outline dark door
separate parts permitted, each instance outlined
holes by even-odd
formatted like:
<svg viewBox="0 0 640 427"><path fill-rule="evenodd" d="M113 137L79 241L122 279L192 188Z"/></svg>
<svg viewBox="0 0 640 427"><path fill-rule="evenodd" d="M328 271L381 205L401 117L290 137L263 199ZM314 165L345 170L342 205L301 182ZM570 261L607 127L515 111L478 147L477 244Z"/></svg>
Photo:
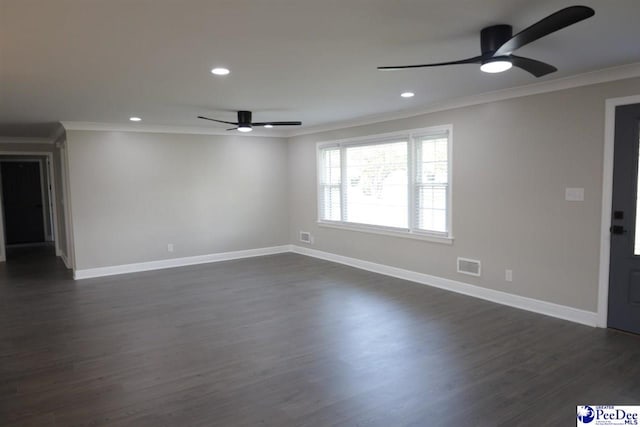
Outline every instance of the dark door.
<svg viewBox="0 0 640 427"><path fill-rule="evenodd" d="M638 206L639 178L638 170L640 150L640 103L616 108L612 217L609 289L608 326L610 327L640 334L640 230Z"/></svg>
<svg viewBox="0 0 640 427"><path fill-rule="evenodd" d="M40 167L38 162L5 162L1 162L3 200L5 224L6 244L36 243L44 241L44 225L41 186Z"/></svg>

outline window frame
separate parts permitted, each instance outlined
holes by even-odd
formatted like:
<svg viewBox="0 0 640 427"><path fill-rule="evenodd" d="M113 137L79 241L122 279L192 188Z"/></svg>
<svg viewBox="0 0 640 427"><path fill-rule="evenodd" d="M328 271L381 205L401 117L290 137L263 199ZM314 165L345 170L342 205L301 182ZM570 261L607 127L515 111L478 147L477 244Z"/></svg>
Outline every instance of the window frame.
<svg viewBox="0 0 640 427"><path fill-rule="evenodd" d="M422 128L336 140L316 142L316 197L317 207L316 212L317 224L322 227L417 239L440 243L453 244L452 203L453 185L452 178L453 128L452 124L447 124ZM339 220L322 219L322 193L325 185L320 181L323 172L322 155L322 149L337 148L340 152L340 161L341 179L340 186L341 218L345 218L346 202L346 170L347 166L345 160L347 147L373 145L387 143L399 139L406 139L407 143L408 205L408 228L403 228L357 223ZM417 179L416 175L418 144L421 137L438 136L447 134L447 193L446 200L447 212L446 216L447 232L441 232L418 229L416 221L417 205Z"/></svg>

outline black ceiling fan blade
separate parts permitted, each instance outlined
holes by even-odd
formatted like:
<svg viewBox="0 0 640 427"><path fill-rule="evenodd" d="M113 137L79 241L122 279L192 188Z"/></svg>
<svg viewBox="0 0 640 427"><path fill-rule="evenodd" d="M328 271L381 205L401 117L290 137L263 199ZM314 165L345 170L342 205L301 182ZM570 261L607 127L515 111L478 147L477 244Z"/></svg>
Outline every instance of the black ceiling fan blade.
<svg viewBox="0 0 640 427"><path fill-rule="evenodd" d="M273 122L262 122L252 123L253 126L264 126L268 125L275 126L297 126L302 125L302 122L298 121L275 121Z"/></svg>
<svg viewBox="0 0 640 427"><path fill-rule="evenodd" d="M238 130L237 129L239 128L238 127L234 128L226 129L226 131Z"/></svg>
<svg viewBox="0 0 640 427"><path fill-rule="evenodd" d="M202 119L217 122L226 124L237 125L238 123L226 121L219 120L206 117L202 116L198 116L199 119Z"/></svg>
<svg viewBox="0 0 640 427"><path fill-rule="evenodd" d="M585 6L571 6L556 12L539 21L515 35L501 46L498 49L493 56L502 56L507 55L524 46L543 37L581 21L591 17L595 14L594 10Z"/></svg>
<svg viewBox="0 0 640 427"><path fill-rule="evenodd" d="M431 67L451 65L464 64L478 64L482 63L483 59L487 59L482 56L476 56L476 57L455 61L436 63L416 65L392 66L386 66L378 67L378 70L396 70L416 68Z"/></svg>
<svg viewBox="0 0 640 427"><path fill-rule="evenodd" d="M512 65L522 69L530 73L536 77L540 77L557 71L557 68L549 64L543 62L528 58L512 55L511 54L510 58Z"/></svg>

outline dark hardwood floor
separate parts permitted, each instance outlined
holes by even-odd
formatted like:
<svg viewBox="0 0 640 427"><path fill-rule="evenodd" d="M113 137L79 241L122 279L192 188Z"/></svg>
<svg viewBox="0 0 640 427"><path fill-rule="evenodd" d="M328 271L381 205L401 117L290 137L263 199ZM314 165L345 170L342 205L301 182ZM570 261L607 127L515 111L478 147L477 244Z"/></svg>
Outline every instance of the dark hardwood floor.
<svg viewBox="0 0 640 427"><path fill-rule="evenodd" d="M62 263L42 248L11 253L9 262L0 266L0 426L74 426L78 425L151 426L560 426L575 425L576 404L640 404L640 337L614 331L595 329L299 255L287 254L74 282Z"/></svg>

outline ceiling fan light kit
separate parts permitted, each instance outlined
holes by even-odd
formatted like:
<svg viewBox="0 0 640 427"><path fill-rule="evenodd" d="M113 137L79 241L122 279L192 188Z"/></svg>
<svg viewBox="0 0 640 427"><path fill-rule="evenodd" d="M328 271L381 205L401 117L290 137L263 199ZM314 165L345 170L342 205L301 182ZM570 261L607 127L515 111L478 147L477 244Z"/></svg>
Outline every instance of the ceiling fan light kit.
<svg viewBox="0 0 640 427"><path fill-rule="evenodd" d="M493 59L485 61L480 67L481 71L488 73L500 73L508 70L512 68L513 64L506 58L504 59Z"/></svg>

